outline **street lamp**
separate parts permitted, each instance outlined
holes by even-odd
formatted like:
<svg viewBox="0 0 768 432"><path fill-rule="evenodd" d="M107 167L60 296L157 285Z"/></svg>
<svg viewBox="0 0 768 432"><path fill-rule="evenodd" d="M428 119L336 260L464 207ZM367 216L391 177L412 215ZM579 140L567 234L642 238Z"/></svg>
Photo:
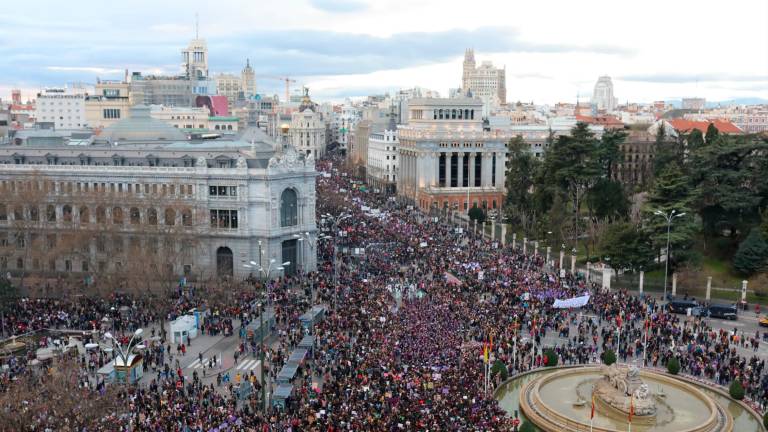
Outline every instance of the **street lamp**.
<svg viewBox="0 0 768 432"><path fill-rule="evenodd" d="M110 341L113 347L113 351L120 357L123 363L124 367L129 367L128 361L132 351L136 348L141 348L137 345L133 345L134 338L139 338L143 332L143 328L137 328L133 334L126 347L123 347L111 333L107 331L104 335L104 338ZM128 377L126 374L126 382L128 381ZM114 351L115 347L117 351Z"/></svg>
<svg viewBox="0 0 768 432"><path fill-rule="evenodd" d="M666 249L665 270L663 298L663 301L667 301L667 288L668 268L670 257L670 239L671 225L674 218L685 216L686 212L678 213L673 209L667 214L659 210L654 211L654 215L660 216L664 218L667 223L667 245Z"/></svg>

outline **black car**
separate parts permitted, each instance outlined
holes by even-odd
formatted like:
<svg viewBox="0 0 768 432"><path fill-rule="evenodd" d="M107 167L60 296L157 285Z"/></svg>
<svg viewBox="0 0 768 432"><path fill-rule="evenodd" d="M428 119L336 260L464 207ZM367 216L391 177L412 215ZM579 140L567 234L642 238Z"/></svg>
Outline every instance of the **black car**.
<svg viewBox="0 0 768 432"><path fill-rule="evenodd" d="M707 309L708 314L710 317L717 318L735 320L737 319L737 309L735 305L724 305L712 304Z"/></svg>
<svg viewBox="0 0 768 432"><path fill-rule="evenodd" d="M671 300L666 306L669 312L680 314L686 314L689 308L693 309L698 307L700 305L694 300L683 300L677 299L679 300Z"/></svg>

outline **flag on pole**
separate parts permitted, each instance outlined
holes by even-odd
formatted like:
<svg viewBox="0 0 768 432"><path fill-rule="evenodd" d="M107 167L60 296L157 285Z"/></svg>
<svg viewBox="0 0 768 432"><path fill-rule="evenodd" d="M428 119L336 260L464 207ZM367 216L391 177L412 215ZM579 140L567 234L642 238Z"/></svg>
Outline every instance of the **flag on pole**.
<svg viewBox="0 0 768 432"><path fill-rule="evenodd" d="M493 353L493 334L490 335L489 344L489 352Z"/></svg>
<svg viewBox="0 0 768 432"><path fill-rule="evenodd" d="M634 414L634 408L633 395L630 400L630 407L628 415L628 423L631 424L632 422L632 418Z"/></svg>
<svg viewBox="0 0 768 432"><path fill-rule="evenodd" d="M483 347L483 354L484 362L487 364L489 360L489 348L487 342Z"/></svg>

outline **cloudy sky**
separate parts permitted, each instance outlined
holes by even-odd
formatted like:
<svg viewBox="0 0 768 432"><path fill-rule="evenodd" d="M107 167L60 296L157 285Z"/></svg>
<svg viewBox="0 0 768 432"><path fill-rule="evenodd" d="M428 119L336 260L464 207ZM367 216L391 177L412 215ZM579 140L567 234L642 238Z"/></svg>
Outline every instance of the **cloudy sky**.
<svg viewBox="0 0 768 432"><path fill-rule="evenodd" d="M489 60L506 67L508 99L546 103L575 100L577 94L588 98L598 75L611 75L618 100L644 102L699 96L715 101L751 97L768 98L768 0L701 1L675 0L632 2L625 1L399 0L143 0L121 1L87 0L44 0L35 2L36 7L17 8L0 16L0 97L7 98L11 88L22 88L25 98L44 86L58 86L75 81L93 83L98 78L121 78L125 69L150 73L180 73L180 51L195 34L195 13L199 14L199 34L208 41L211 72L239 72L248 57L256 71L259 92L283 94L281 82L267 77L288 75L308 86L315 100L334 100L418 86L441 91L460 86L462 57L466 47L474 47L477 61Z"/></svg>

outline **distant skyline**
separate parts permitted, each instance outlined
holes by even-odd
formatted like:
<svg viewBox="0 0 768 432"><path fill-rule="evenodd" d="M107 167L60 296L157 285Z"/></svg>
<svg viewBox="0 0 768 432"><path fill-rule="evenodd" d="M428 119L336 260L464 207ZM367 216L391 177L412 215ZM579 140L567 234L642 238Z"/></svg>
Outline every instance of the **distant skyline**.
<svg viewBox="0 0 768 432"><path fill-rule="evenodd" d="M492 1L452 2L433 0L286 0L279 2L224 0L209 2L190 0L117 2L108 4L96 0L45 1L32 7L7 10L0 18L0 98L9 99L11 88L21 88L25 100L45 86L61 86L69 82L95 83L96 79L122 79L124 70L168 74L180 74L180 51L195 34L195 13L199 14L199 34L208 41L210 73L239 73L248 57L256 73L258 92L283 95L281 82L263 76L289 75L310 88L313 99L336 101L417 86L439 91L443 95L461 84L461 64L465 48L474 48L477 63L488 60L507 69L507 101L532 101L541 104L589 99L599 75L611 75L618 103L703 97L710 101L768 97L768 1L750 0L727 3L708 1L649 1L628 5L603 1L561 1L527 2Z"/></svg>

